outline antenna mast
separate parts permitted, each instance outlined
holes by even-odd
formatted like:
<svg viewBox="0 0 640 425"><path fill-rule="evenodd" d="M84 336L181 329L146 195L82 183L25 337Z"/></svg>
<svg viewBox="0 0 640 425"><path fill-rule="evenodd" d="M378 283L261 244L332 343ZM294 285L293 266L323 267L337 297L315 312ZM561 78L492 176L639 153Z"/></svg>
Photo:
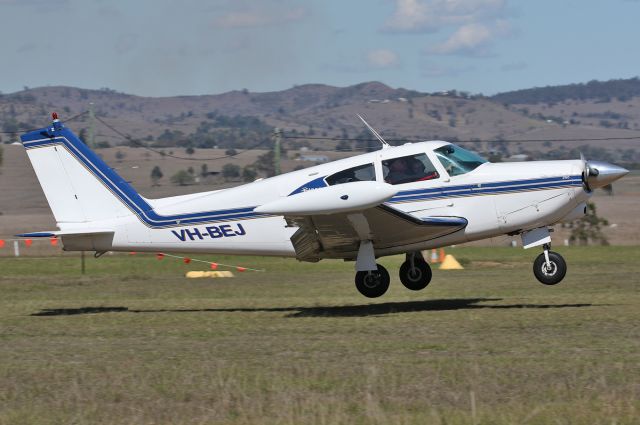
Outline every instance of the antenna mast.
<svg viewBox="0 0 640 425"><path fill-rule="evenodd" d="M356 114L358 117L364 124L373 135L381 142L383 150L389 147L391 147L376 130L359 114Z"/></svg>

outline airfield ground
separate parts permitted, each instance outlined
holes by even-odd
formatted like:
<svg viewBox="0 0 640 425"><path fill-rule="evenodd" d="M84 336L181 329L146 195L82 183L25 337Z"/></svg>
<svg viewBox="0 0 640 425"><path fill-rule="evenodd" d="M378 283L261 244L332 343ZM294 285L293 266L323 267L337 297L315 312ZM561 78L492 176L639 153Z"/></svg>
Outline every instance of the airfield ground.
<svg viewBox="0 0 640 425"><path fill-rule="evenodd" d="M640 247L559 248L569 263L569 276L558 286L548 288L534 281L530 265L537 252L518 249L465 247L449 250L467 266L463 271L435 271L433 283L422 293L410 293L394 277L389 294L378 300L363 299L354 289L351 263L298 264L295 260L215 257L217 261L266 268L262 273L243 272L230 279L186 280L184 271L203 267L149 256L116 255L87 260L87 274L80 277L78 257L0 258L0 424L267 424L371 424L640 424ZM395 277L401 256L381 260Z"/></svg>

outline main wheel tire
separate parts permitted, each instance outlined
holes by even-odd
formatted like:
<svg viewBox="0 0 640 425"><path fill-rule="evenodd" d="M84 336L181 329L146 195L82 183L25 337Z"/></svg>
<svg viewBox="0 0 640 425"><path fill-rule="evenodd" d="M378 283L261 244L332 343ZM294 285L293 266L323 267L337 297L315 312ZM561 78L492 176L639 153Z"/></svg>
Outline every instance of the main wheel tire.
<svg viewBox="0 0 640 425"><path fill-rule="evenodd" d="M533 266L534 275L540 282L546 285L554 285L562 281L566 274L567 268L566 262L562 256L556 252L548 251L550 265L548 267L547 265L544 253L539 255L535 260Z"/></svg>
<svg viewBox="0 0 640 425"><path fill-rule="evenodd" d="M431 280L432 276L432 271L428 263L423 260L415 260L413 269L409 261L405 261L401 266L399 272L399 276L402 283L406 288L414 291L418 291L427 287Z"/></svg>
<svg viewBox="0 0 640 425"><path fill-rule="evenodd" d="M377 264L377 271L359 271L356 273L355 280L356 287L361 294L369 298L376 298L381 296L389 289L390 277L388 271L381 265Z"/></svg>

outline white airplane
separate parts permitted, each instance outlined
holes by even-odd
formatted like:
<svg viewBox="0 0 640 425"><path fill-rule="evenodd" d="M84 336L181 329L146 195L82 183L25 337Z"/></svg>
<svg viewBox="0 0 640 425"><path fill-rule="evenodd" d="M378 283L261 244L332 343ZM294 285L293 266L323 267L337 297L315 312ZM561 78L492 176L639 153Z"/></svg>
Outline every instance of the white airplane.
<svg viewBox="0 0 640 425"><path fill-rule="evenodd" d="M108 251L188 252L193 253L259 255L294 257L301 261L315 262L329 258L355 261L355 283L358 291L367 297L379 297L387 291L390 281L388 270L375 262L377 258L390 255L407 254L399 273L402 284L410 290L421 290L429 284L432 275L430 267L421 254L423 250L505 235L521 235L524 248L542 246L543 252L534 261L533 270L537 280L548 285L558 284L566 274L566 263L560 255L550 250L550 226L558 222L575 220L585 214L587 201L595 189L611 183L627 174L628 170L608 163L583 160L541 161L517 163L491 163L471 152L445 141L429 141L390 147L375 130L365 123L382 144L380 150L284 174L228 189L157 199L145 199L54 116L52 126L21 135L21 139L56 220L59 230L19 235L26 237L60 237L66 251L95 251L96 258Z"/></svg>

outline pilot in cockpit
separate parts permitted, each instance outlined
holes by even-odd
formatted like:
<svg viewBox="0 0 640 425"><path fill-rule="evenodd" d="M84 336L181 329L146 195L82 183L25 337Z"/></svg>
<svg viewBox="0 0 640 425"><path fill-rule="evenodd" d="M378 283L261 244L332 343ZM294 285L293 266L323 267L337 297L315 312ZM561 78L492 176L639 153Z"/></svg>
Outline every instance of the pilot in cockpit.
<svg viewBox="0 0 640 425"><path fill-rule="evenodd" d="M392 160L388 164L383 164L388 166L389 171L385 179L386 182L392 184L397 184L401 182L405 181L411 177L411 171L408 166L406 158L397 158Z"/></svg>
<svg viewBox="0 0 640 425"><path fill-rule="evenodd" d="M414 156L412 157L403 157L383 162L383 169L387 170L385 177L385 182L392 184L398 184L433 179L439 177L439 174L434 170L426 171L424 163Z"/></svg>

